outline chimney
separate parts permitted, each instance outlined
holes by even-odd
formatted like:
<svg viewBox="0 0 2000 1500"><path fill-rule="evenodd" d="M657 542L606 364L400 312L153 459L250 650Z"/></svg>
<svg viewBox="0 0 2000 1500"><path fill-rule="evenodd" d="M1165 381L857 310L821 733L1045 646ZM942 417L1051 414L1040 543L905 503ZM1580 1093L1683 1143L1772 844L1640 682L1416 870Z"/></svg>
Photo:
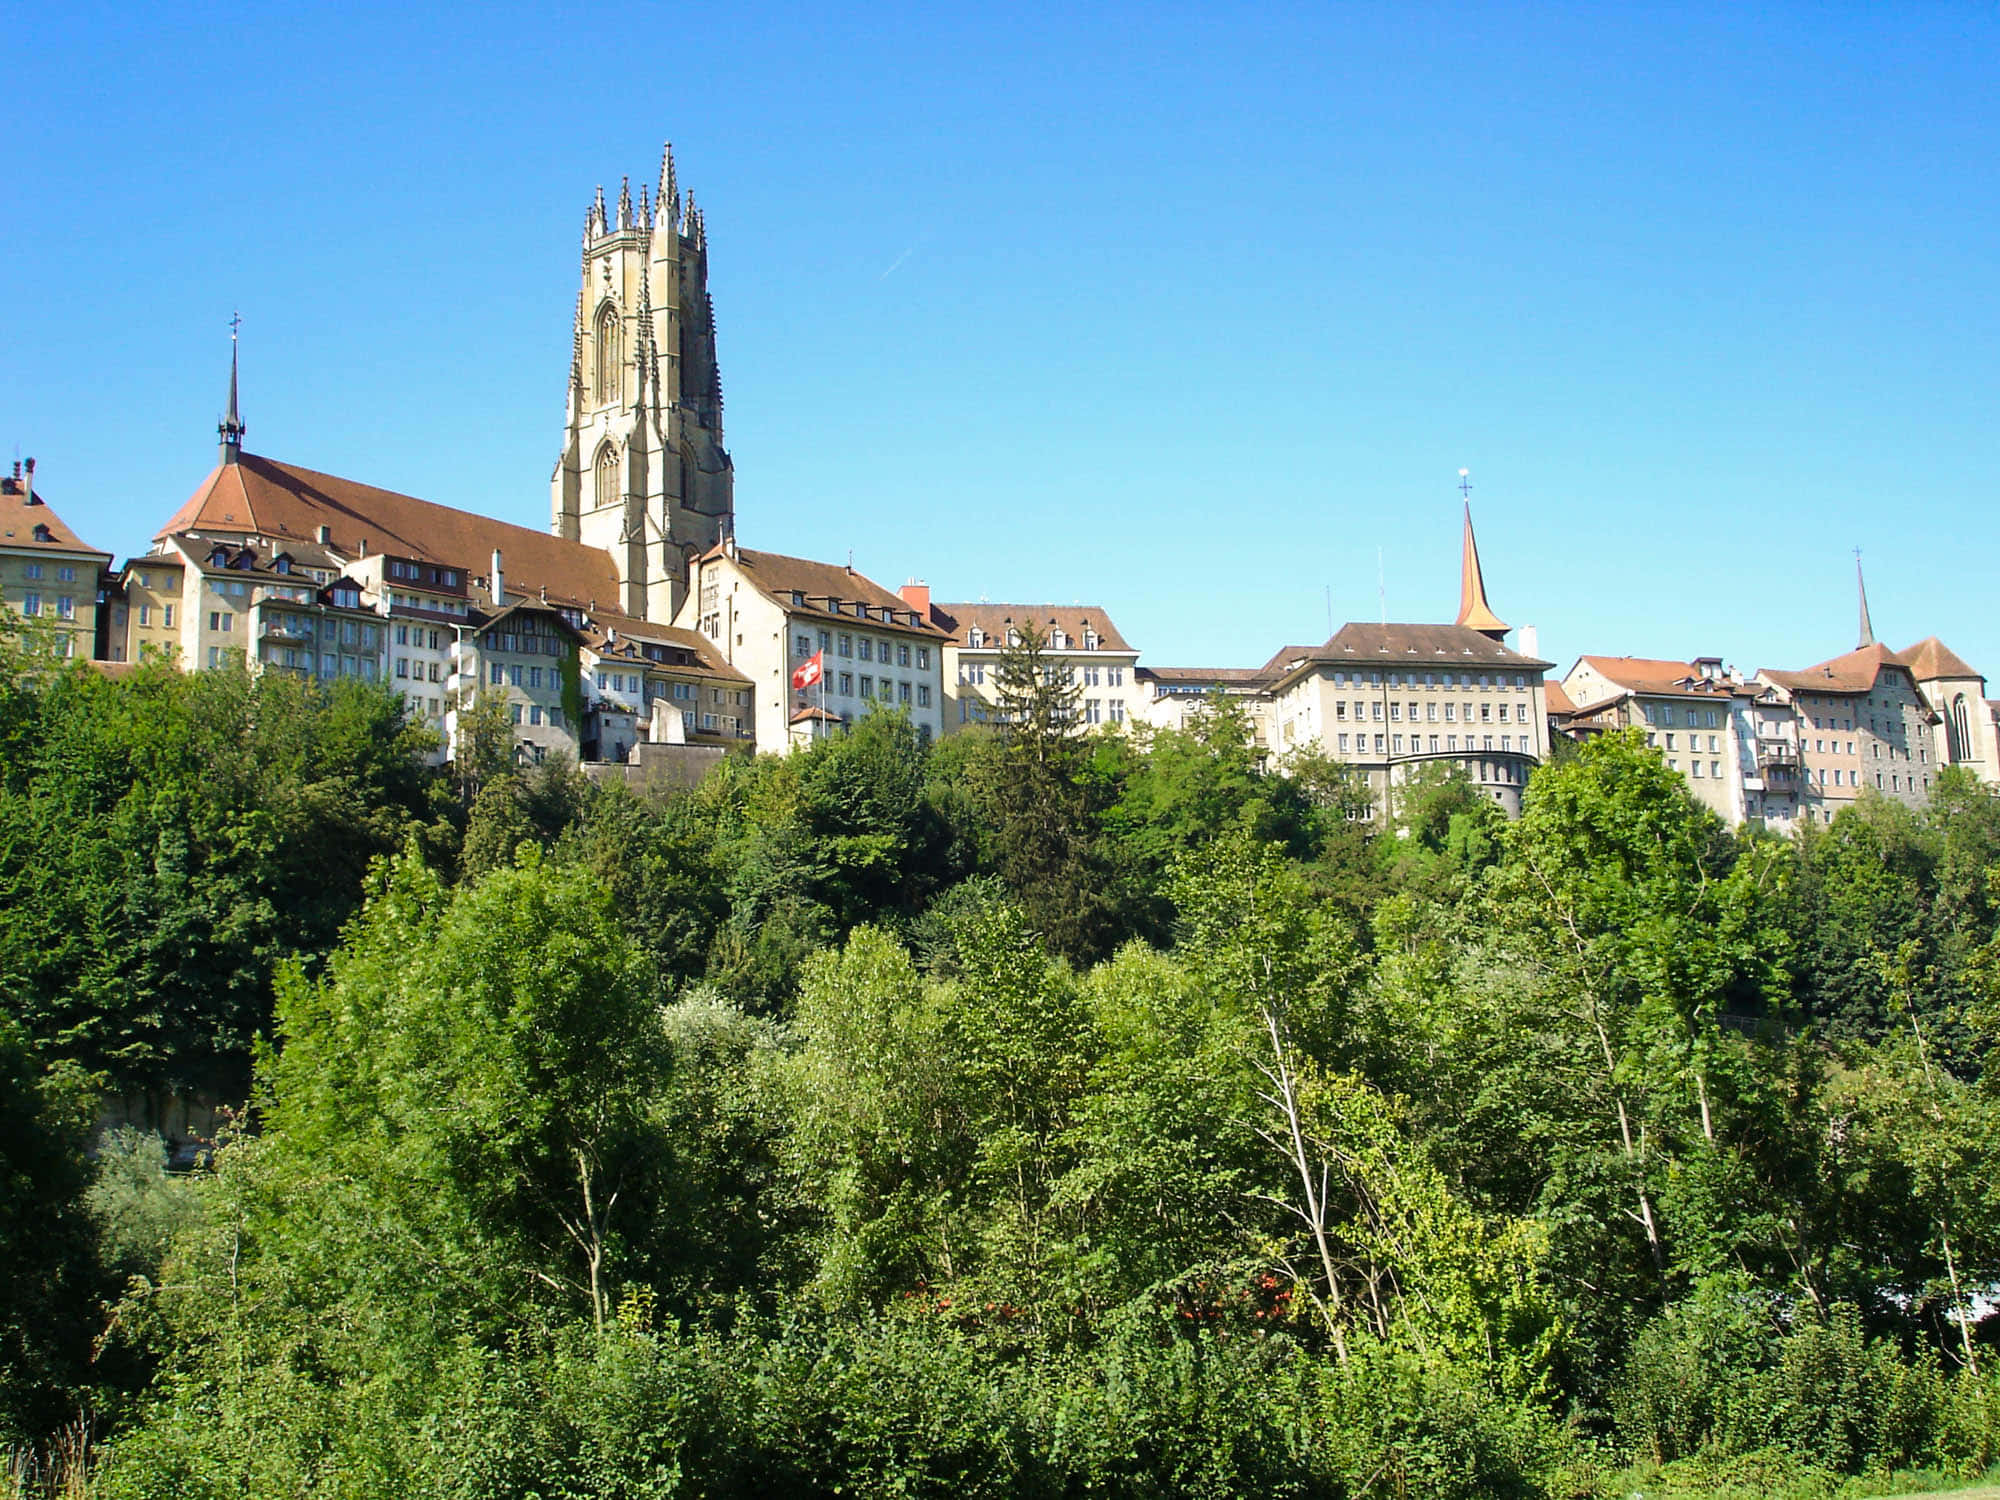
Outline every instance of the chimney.
<svg viewBox="0 0 2000 1500"><path fill-rule="evenodd" d="M25 498L24 504L31 506L41 503L35 496L34 487L34 479L36 468L36 462L34 458L30 457L25 460L25 475L23 491Z"/></svg>
<svg viewBox="0 0 2000 1500"><path fill-rule="evenodd" d="M492 551L490 579L492 602L496 608L503 607L505 603L502 566L502 553L497 548Z"/></svg>
<svg viewBox="0 0 2000 1500"><path fill-rule="evenodd" d="M931 618L931 599L929 587L926 582L916 579L911 579L900 588L899 595L916 613L921 621L928 623Z"/></svg>
<svg viewBox="0 0 2000 1500"><path fill-rule="evenodd" d="M1520 655L1531 658L1539 658L1538 628L1530 624L1519 627L1517 638L1517 648Z"/></svg>

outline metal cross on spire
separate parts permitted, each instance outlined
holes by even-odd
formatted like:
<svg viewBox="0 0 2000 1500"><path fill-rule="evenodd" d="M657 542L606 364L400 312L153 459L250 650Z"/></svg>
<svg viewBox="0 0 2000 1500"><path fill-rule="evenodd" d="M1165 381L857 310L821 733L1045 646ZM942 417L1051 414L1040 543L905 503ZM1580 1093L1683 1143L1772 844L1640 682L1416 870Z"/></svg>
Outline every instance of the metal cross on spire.
<svg viewBox="0 0 2000 1500"><path fill-rule="evenodd" d="M1469 478L1469 469L1462 467L1459 471L1459 486L1462 495L1469 503L1469 495L1472 488Z"/></svg>

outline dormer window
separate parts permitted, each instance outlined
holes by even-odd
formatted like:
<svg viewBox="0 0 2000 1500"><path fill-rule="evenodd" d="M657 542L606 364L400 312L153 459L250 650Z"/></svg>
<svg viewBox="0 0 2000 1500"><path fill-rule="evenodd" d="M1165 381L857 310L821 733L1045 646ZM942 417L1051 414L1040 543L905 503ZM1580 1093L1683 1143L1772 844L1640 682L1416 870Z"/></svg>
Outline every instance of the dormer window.
<svg viewBox="0 0 2000 1500"><path fill-rule="evenodd" d="M51 542L55 539L51 530L46 524L38 523L33 527L33 539L38 542Z"/></svg>
<svg viewBox="0 0 2000 1500"><path fill-rule="evenodd" d="M792 590L792 603L795 608L801 608L805 607L806 597L803 590Z"/></svg>
<svg viewBox="0 0 2000 1500"><path fill-rule="evenodd" d="M219 568L226 567L228 563L228 553L226 548L218 546L211 550L208 561L210 566Z"/></svg>
<svg viewBox="0 0 2000 1500"><path fill-rule="evenodd" d="M1051 649L1060 651L1068 649L1068 639L1066 633L1059 629L1051 631L1049 643Z"/></svg>
<svg viewBox="0 0 2000 1500"><path fill-rule="evenodd" d="M1099 648L1099 638L1094 629L1086 626L1083 635L1083 649L1091 652Z"/></svg>
<svg viewBox="0 0 2000 1500"><path fill-rule="evenodd" d="M282 575L289 575L292 570L291 558L285 554L279 554L273 561L273 570Z"/></svg>
<svg viewBox="0 0 2000 1500"><path fill-rule="evenodd" d="M967 641L968 647L979 648L985 644L985 634L980 627L974 626L968 632Z"/></svg>

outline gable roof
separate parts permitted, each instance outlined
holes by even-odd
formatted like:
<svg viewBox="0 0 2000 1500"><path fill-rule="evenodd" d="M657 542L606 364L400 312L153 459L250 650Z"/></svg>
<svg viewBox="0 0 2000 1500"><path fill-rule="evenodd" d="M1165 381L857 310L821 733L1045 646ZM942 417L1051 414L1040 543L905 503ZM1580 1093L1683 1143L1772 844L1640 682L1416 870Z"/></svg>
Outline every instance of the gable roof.
<svg viewBox="0 0 2000 1500"><path fill-rule="evenodd" d="M1865 693L1871 691L1884 670L1908 672L1909 668L1892 651L1876 642L1800 671L1760 670L1759 676L1789 689L1833 693Z"/></svg>
<svg viewBox="0 0 2000 1500"><path fill-rule="evenodd" d="M836 613L831 602L866 604L875 623L943 638L945 631L913 608L910 602L851 568L747 548L723 545L709 551L702 561L730 560L751 583L781 608L854 621L852 614ZM880 617L884 609L892 612L886 621Z"/></svg>
<svg viewBox="0 0 2000 1500"><path fill-rule="evenodd" d="M1068 650L1079 650L1087 628L1097 633L1099 650L1114 652L1134 652L1101 607L1092 605L992 603L982 602L932 603L931 618L948 632L953 642L962 646L970 629L976 626L983 632L988 644L1005 640L1008 627L1016 622L1033 620L1046 635L1059 628L1069 640Z"/></svg>
<svg viewBox="0 0 2000 1500"><path fill-rule="evenodd" d="M635 666L676 667L744 683L753 680L725 660L714 643L697 631L656 623L600 610L587 616L582 634L584 646L601 660L616 662L630 659ZM648 644L666 647L675 657L663 663L644 656L643 647Z"/></svg>
<svg viewBox="0 0 2000 1500"><path fill-rule="evenodd" d="M369 550L458 567L470 575L486 572L492 550L501 551L507 589L547 590L550 597L574 604L620 599L619 581L609 552L523 527L245 452L235 464L218 464L176 514L154 536L159 541L181 532L254 534L274 542L313 542L322 526L329 527L333 546L352 558L366 541Z"/></svg>
<svg viewBox="0 0 2000 1500"><path fill-rule="evenodd" d="M1935 635L1897 654L1899 659L1909 667L1914 677L1920 681L1954 678L1984 680L1984 675L1964 661Z"/></svg>
<svg viewBox="0 0 2000 1500"><path fill-rule="evenodd" d="M1733 686L1729 682L1704 678L1696 664L1690 662L1639 658L1584 655L1578 659L1578 665L1587 665L1606 681L1630 691L1652 695L1715 697L1733 697Z"/></svg>
<svg viewBox="0 0 2000 1500"><path fill-rule="evenodd" d="M1553 678L1546 678L1543 685L1546 711L1554 715L1572 715L1578 712L1578 707L1568 695L1561 682Z"/></svg>
<svg viewBox="0 0 2000 1500"><path fill-rule="evenodd" d="M1314 654L1327 661L1353 660L1401 664L1428 659L1437 664L1471 662L1512 667L1548 668L1554 664L1525 656L1469 626L1424 624L1377 624L1348 622Z"/></svg>
<svg viewBox="0 0 2000 1500"><path fill-rule="evenodd" d="M80 553L103 558L107 566L112 556L87 545L35 491L31 504L25 485L10 484L0 487L0 547L37 551ZM46 538L37 536L37 527L46 528Z"/></svg>

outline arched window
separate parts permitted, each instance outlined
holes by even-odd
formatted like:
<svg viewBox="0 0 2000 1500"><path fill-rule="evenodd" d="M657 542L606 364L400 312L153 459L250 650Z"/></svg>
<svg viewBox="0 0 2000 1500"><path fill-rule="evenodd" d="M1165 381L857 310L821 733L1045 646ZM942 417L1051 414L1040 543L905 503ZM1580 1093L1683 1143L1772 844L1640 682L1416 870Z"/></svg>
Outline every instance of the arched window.
<svg viewBox="0 0 2000 1500"><path fill-rule="evenodd" d="M606 443L599 451L595 464L596 481L595 486L595 499L598 506L612 505L621 498L617 456L612 444Z"/></svg>
<svg viewBox="0 0 2000 1500"><path fill-rule="evenodd" d="M679 455L680 481L680 500L683 507L694 508L696 503L696 468L692 450L684 446Z"/></svg>
<svg viewBox="0 0 2000 1500"><path fill-rule="evenodd" d="M622 399L622 344L620 323L615 308L608 303L599 312L596 324L596 389L600 403L608 405Z"/></svg>
<svg viewBox="0 0 2000 1500"><path fill-rule="evenodd" d="M1971 746L1969 723L1964 695L1959 693L1953 700L1947 726L1948 756L1951 762L1955 764L1970 758Z"/></svg>

